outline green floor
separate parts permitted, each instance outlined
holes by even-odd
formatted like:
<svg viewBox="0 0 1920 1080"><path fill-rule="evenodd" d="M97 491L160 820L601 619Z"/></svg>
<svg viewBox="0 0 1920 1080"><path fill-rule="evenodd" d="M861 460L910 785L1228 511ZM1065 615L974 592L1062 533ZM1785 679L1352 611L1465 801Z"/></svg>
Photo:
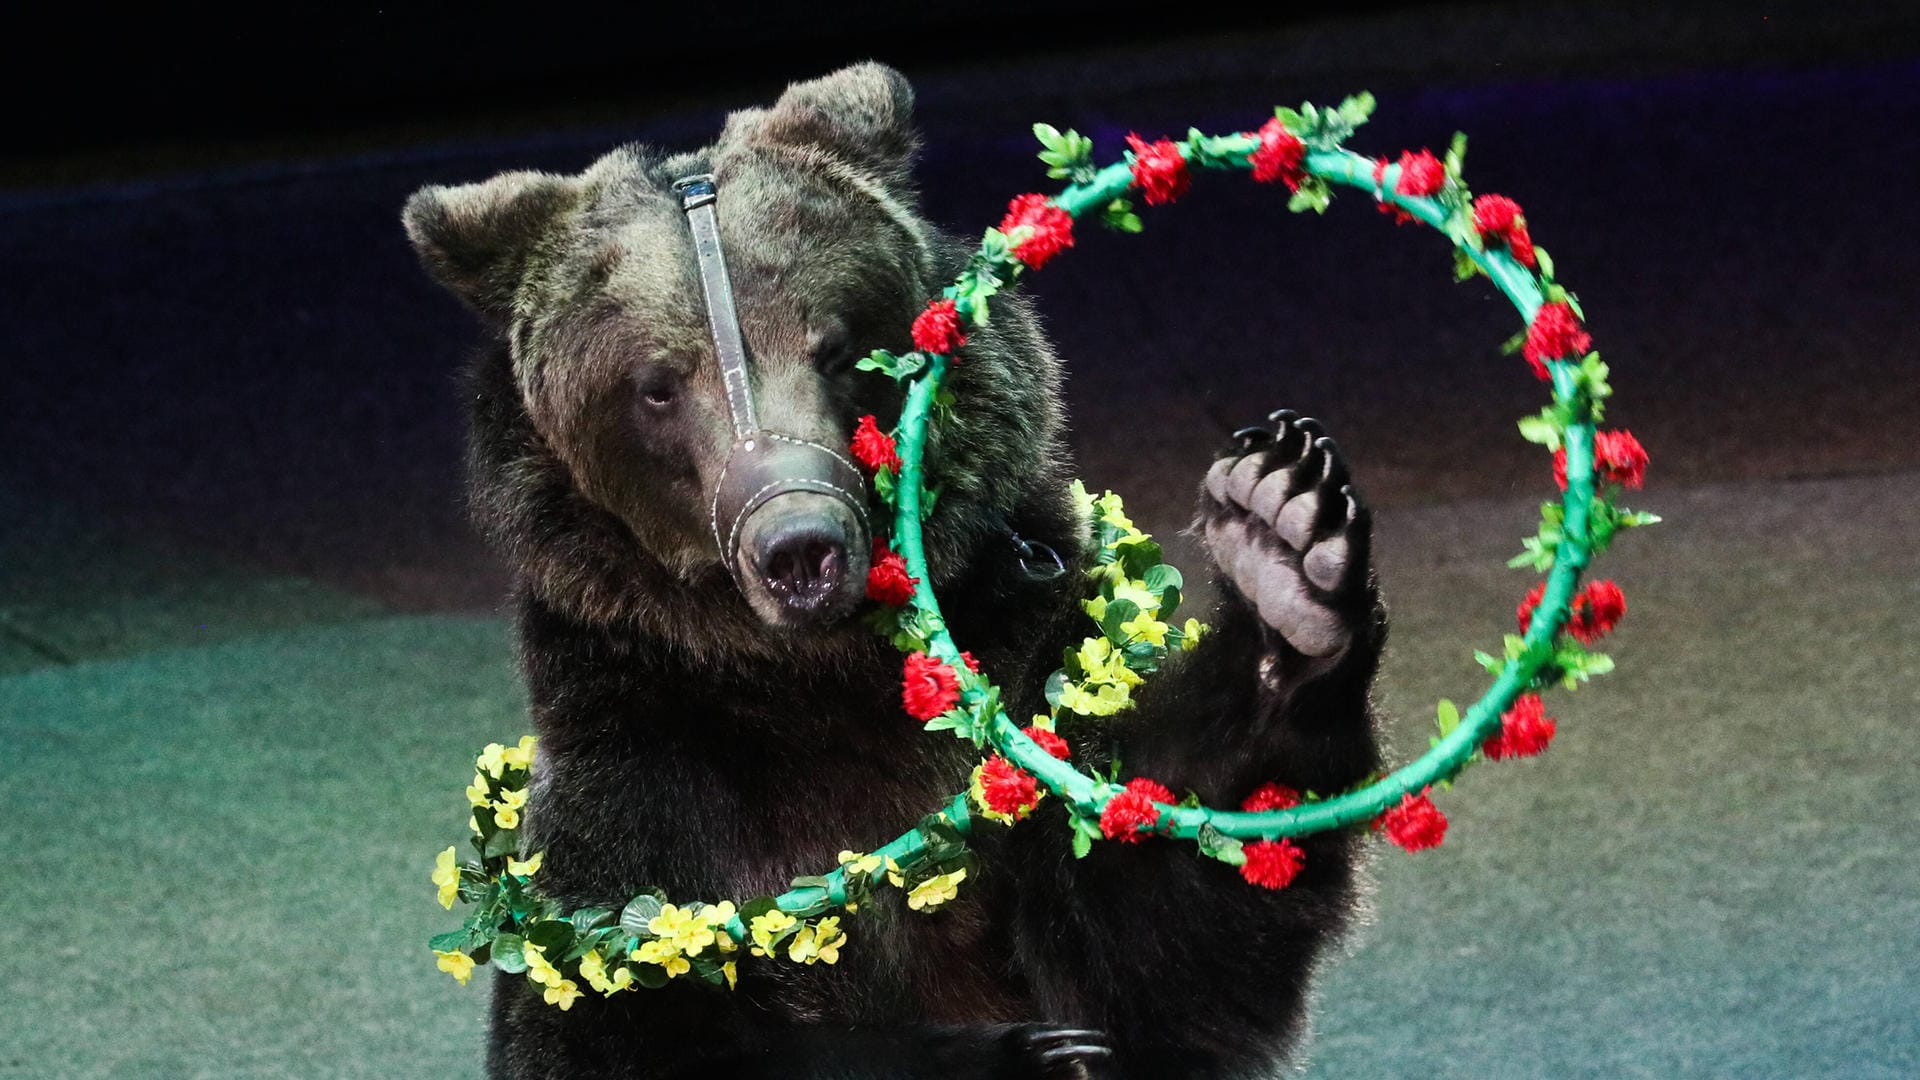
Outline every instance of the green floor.
<svg viewBox="0 0 1920 1080"><path fill-rule="evenodd" d="M1381 853L1370 926L1324 973L1307 1077L1911 1077L1920 1071L1920 808L1910 788L1920 766L1920 475L1662 492L1646 500L1672 519L1655 534L1627 538L1605 565L1632 603L1613 649L1622 669L1593 690L1552 698L1562 734L1543 760L1476 770L1443 804L1454 822L1445 847L1416 856ZM460 833L466 758L481 743L522 730L505 629L492 618L382 616L358 601L299 583L246 581L120 545L35 542L16 527L4 542L11 566L67 567L66 585L31 595L9 586L0 692L0 778L11 850L0 866L0 1077L446 1077L478 1074L484 980L463 991L435 969L421 942L446 922L427 880L433 854ZM1478 683L1468 653L1503 630L1528 578L1497 567L1532 518L1526 503L1485 503L1400 511L1383 520L1382 559L1396 624L1384 692L1403 751L1421 746L1433 698L1470 696Z"/></svg>

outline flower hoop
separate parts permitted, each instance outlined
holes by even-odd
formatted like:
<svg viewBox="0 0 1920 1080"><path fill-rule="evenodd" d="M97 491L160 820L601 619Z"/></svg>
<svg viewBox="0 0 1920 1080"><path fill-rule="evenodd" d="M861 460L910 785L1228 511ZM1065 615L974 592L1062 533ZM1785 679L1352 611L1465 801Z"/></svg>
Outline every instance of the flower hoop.
<svg viewBox="0 0 1920 1080"><path fill-rule="evenodd" d="M443 905L463 898L479 905L460 930L433 939L441 967L465 982L477 961L528 974L564 1010L582 993L560 963L606 995L691 973L731 987L739 949L801 963L834 963L846 938L834 910L853 912L882 883L905 890L911 910L937 909L966 881L975 817L1015 824L1049 792L1065 804L1080 856L1100 839L1134 843L1151 834L1189 840L1260 888L1286 888L1305 861L1292 837L1369 824L1410 852L1440 844L1448 823L1429 796L1477 760L1533 756L1556 732L1538 692L1556 684L1569 688L1612 669L1611 658L1589 649L1625 614L1624 596L1609 580L1581 585L1583 572L1619 531L1660 520L1616 505L1619 490L1641 486L1647 455L1629 432L1595 430L1611 388L1575 297L1556 281L1551 257L1533 242L1519 205L1501 195L1472 196L1462 177L1466 138L1456 134L1444 158L1408 150L1394 162L1357 155L1341 145L1372 114L1373 97L1362 93L1333 108L1280 109L1256 132L1147 142L1131 135L1124 159L1096 168L1086 137L1036 124L1049 176L1071 181L1057 196L1020 195L951 285L915 319L913 353L876 352L858 364L905 385L906 405L892 434L864 416L850 448L895 514L892 542L876 541L867 594L879 604L872 623L904 651L902 706L929 731L947 731L991 752L975 770L969 790L876 852L841 852L839 867L776 896L675 907L656 891L637 896L623 909L562 910L532 885L540 857L518 858L518 815L534 744L487 748L468 793L479 861L461 867L449 847L434 871ZM1050 712L1022 728L1000 706L1000 691L951 638L931 586L921 529L937 493L925 486L925 446L937 413L955 404L943 384L952 365L965 362L966 331L989 322L991 298L1073 246L1073 223L1091 213L1123 233L1143 227L1127 195L1137 189L1147 207L1171 203L1189 192L1193 168L1250 171L1257 182L1285 185L1289 210L1324 212L1337 185L1371 192L1383 214L1434 228L1452 241L1458 280L1484 275L1514 304L1526 326L1507 343L1551 389L1551 403L1519 424L1522 437L1551 451L1562 497L1542 504L1540 527L1510 564L1546 574L1521 603L1500 654L1475 653L1493 681L1465 710L1442 700L1430 750L1401 768L1325 798L1267 783L1237 809L1208 808L1145 777L1091 776L1071 763L1071 746L1052 729L1061 711L1103 716L1131 706L1131 690L1176 650L1192 648L1207 631L1195 619L1172 625L1183 581L1111 493L1096 499L1075 485L1097 531L1096 595L1084 604L1097 629L1045 687Z"/></svg>

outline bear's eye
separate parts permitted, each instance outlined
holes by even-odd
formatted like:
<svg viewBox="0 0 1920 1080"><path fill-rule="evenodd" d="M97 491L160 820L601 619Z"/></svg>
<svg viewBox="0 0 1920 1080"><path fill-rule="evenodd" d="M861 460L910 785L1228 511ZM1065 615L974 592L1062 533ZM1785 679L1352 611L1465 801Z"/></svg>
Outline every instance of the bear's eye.
<svg viewBox="0 0 1920 1080"><path fill-rule="evenodd" d="M646 405L654 409L663 409L673 405L677 397L677 387L672 379L664 377L657 377L642 381L639 388L640 396Z"/></svg>
<svg viewBox="0 0 1920 1080"><path fill-rule="evenodd" d="M845 324L834 318L810 334L812 358L816 369L825 374L838 374L850 368L854 360L854 351L850 334Z"/></svg>

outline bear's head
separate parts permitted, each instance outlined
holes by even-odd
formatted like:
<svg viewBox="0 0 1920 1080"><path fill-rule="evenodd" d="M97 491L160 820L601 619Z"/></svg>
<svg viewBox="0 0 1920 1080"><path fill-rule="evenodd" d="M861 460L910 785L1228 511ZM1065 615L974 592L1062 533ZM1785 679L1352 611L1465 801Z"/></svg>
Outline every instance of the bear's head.
<svg viewBox="0 0 1920 1080"><path fill-rule="evenodd" d="M424 188L407 202L403 223L426 268L495 330L500 343L476 369L472 488L478 518L538 597L592 623L634 620L692 642L798 627L812 637L840 623L863 596L870 546L864 517L843 498L797 489L757 505L732 529L715 527L715 500L740 443L721 370L687 215L674 181L697 173L714 176L718 233L750 362L748 382L760 429L844 453L858 416L898 417L900 389L854 364L873 349L909 350L912 318L958 269L966 250L921 220L909 177L918 143L907 82L890 68L868 63L792 87L771 107L733 113L714 145L667 157L637 146L616 149L576 176L514 171L466 186ZM950 577L1038 491L1060 488L1062 476L1057 364L1023 304L997 304L992 326L972 335L951 385L970 400L928 447L939 502L926 530L937 577Z"/></svg>

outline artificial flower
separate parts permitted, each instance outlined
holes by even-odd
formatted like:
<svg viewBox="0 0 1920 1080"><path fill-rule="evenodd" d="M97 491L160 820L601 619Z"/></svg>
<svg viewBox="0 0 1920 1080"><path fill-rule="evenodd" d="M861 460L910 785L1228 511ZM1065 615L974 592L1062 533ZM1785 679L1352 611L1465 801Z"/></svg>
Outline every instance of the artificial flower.
<svg viewBox="0 0 1920 1080"><path fill-rule="evenodd" d="M1274 782L1267 782L1257 788L1242 801L1241 809L1250 812L1259 812L1289 809L1301 804L1302 798L1298 791L1289 786Z"/></svg>
<svg viewBox="0 0 1920 1080"><path fill-rule="evenodd" d="M1501 717L1501 729L1482 744L1481 749L1489 759L1494 760L1533 756L1547 748L1556 731L1556 720L1545 715L1543 699L1537 694L1522 694Z"/></svg>
<svg viewBox="0 0 1920 1080"><path fill-rule="evenodd" d="M431 881L438 886L438 899L443 907L450 910L458 895L459 870L456 860L456 848L451 846L438 854Z"/></svg>
<svg viewBox="0 0 1920 1080"><path fill-rule="evenodd" d="M930 911L952 900L957 896L959 884L967 878L967 870L963 868L951 872L933 876L914 886L909 892L907 902L910 909Z"/></svg>
<svg viewBox="0 0 1920 1080"><path fill-rule="evenodd" d="M850 444L850 451L854 458L871 472L885 467L897 473L901 467L895 440L878 429L875 417L870 414L860 417Z"/></svg>
<svg viewBox="0 0 1920 1080"><path fill-rule="evenodd" d="M906 657L904 665L902 700L906 713L917 720L929 721L959 704L960 694L956 673L942 661L923 652L913 652Z"/></svg>
<svg viewBox="0 0 1920 1080"><path fill-rule="evenodd" d="M1244 844L1242 850L1245 860L1240 869L1243 879L1251 884L1273 890L1283 889L1289 885L1305 864L1305 855L1300 847L1287 837L1274 841L1255 841Z"/></svg>
<svg viewBox="0 0 1920 1080"><path fill-rule="evenodd" d="M1031 269L1038 270L1062 250L1073 246L1072 217L1063 209L1054 204L1043 194L1025 194L1013 199L998 229L1009 237L1013 256Z"/></svg>
<svg viewBox="0 0 1920 1080"><path fill-rule="evenodd" d="M1395 192L1401 195L1417 197L1431 196L1440 192L1444 186L1446 178L1444 166L1429 150L1424 148L1418 152L1404 151L1399 160L1400 171L1395 184Z"/></svg>
<svg viewBox="0 0 1920 1080"><path fill-rule="evenodd" d="M1550 377L1547 361L1579 358L1591 347L1591 338L1568 303L1560 300L1541 304L1527 331L1522 354L1538 378L1545 380Z"/></svg>
<svg viewBox="0 0 1920 1080"><path fill-rule="evenodd" d="M928 306L916 318L912 326L912 337L917 349L928 354L952 355L966 344L961 317L954 299L944 298L928 302Z"/></svg>
<svg viewBox="0 0 1920 1080"><path fill-rule="evenodd" d="M1306 144L1286 130L1279 117L1268 120L1255 134L1260 144L1249 156L1253 179L1261 183L1283 182L1290 191L1297 191L1305 174L1303 166L1306 150Z"/></svg>
<svg viewBox="0 0 1920 1080"><path fill-rule="evenodd" d="M461 951L446 951L434 950L437 960L438 969L450 974L463 986L468 983L475 968L475 963L471 956Z"/></svg>
<svg viewBox="0 0 1920 1080"><path fill-rule="evenodd" d="M886 539L874 538L865 595L880 603L895 608L911 601L918 579L909 575L905 558L891 550Z"/></svg>
<svg viewBox="0 0 1920 1080"><path fill-rule="evenodd" d="M1178 144L1167 138L1148 143L1129 132L1127 143L1132 152L1131 172L1134 186L1141 189L1146 204L1150 206L1172 203L1190 190L1191 178L1187 161Z"/></svg>
<svg viewBox="0 0 1920 1080"><path fill-rule="evenodd" d="M1389 809L1377 820L1376 827L1384 831L1390 841L1408 851L1413 852L1437 846L1442 842L1448 823L1446 818L1431 801L1426 788L1418 795L1406 793L1399 804Z"/></svg>

